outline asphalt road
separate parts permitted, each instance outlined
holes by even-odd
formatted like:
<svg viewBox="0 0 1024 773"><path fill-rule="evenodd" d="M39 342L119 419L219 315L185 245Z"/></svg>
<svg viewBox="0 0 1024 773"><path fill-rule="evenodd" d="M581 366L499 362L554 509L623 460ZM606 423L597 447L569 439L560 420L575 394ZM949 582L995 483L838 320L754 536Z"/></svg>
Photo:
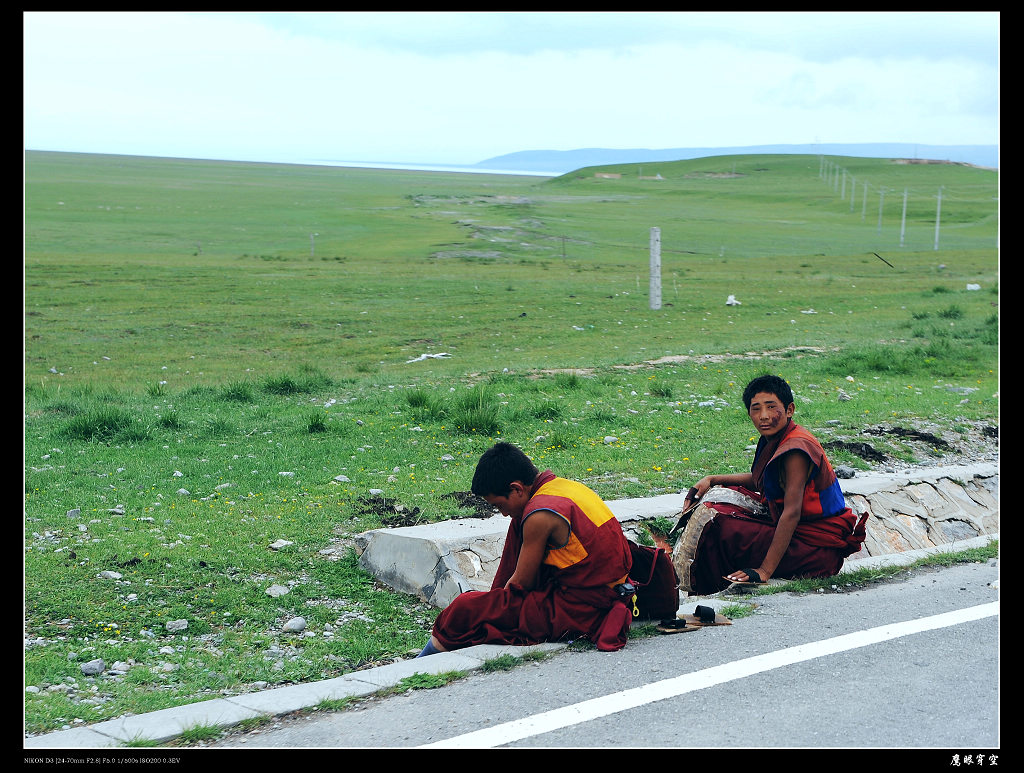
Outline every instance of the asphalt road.
<svg viewBox="0 0 1024 773"><path fill-rule="evenodd" d="M251 732L237 731L204 747L213 748L288 749L343 748L531 748L856 749L929 750L945 768L952 763L948 756L998 752L1000 742L998 568L994 562L908 572L877 586L805 595L781 594L759 597L754 612L730 625L635 640L618 653L562 650L545 660L494 673L476 673L440 688L364 700L345 711L309 713L283 718Z"/></svg>

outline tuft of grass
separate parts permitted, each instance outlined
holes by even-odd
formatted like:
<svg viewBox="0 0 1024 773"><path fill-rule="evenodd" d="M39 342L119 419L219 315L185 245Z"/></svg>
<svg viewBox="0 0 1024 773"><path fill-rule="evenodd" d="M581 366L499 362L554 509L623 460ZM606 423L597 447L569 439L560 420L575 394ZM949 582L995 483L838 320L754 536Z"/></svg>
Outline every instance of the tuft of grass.
<svg viewBox="0 0 1024 773"><path fill-rule="evenodd" d="M126 443L147 440L151 431L126 410L114 407L101 407L73 417L64 426L59 433L62 438L69 440L97 441L106 443L121 442Z"/></svg>
<svg viewBox="0 0 1024 773"><path fill-rule="evenodd" d="M175 430L179 430L184 427L184 423L177 411L171 410L160 415L157 421L157 425L164 429Z"/></svg>
<svg viewBox="0 0 1024 773"><path fill-rule="evenodd" d="M740 619L752 615L757 607L756 604L733 603L722 606L718 611L723 615L727 617L731 620Z"/></svg>
<svg viewBox="0 0 1024 773"><path fill-rule="evenodd" d="M581 388L584 382L582 377L578 373L572 372L570 373L559 373L555 375L553 381L556 388L560 390L575 390Z"/></svg>
<svg viewBox="0 0 1024 773"><path fill-rule="evenodd" d="M307 386L289 374L271 376L264 379L262 386L263 390L271 394L278 395L292 395L308 392Z"/></svg>
<svg viewBox="0 0 1024 773"><path fill-rule="evenodd" d="M405 399L410 408L416 421L441 421L446 415L446 409L442 401L426 389L416 388L405 392Z"/></svg>
<svg viewBox="0 0 1024 773"><path fill-rule="evenodd" d="M179 736L179 740L184 743L193 743L201 741L211 740L220 736L223 730L217 725L200 725L185 728Z"/></svg>
<svg viewBox="0 0 1024 773"><path fill-rule="evenodd" d="M959 319L963 318L964 314L963 310L957 305L954 304L946 308L937 312L938 316L944 319Z"/></svg>
<svg viewBox="0 0 1024 773"><path fill-rule="evenodd" d="M269 376L263 379L262 386L263 390L274 395L285 396L305 394L309 394L329 388L333 385L333 380L317 368L304 365L299 368L300 372L296 375L286 373Z"/></svg>
<svg viewBox="0 0 1024 773"><path fill-rule="evenodd" d="M673 397L674 391L672 384L662 383L654 383L649 386L649 391L652 396L670 399Z"/></svg>
<svg viewBox="0 0 1024 773"><path fill-rule="evenodd" d="M322 413L312 413L307 416L304 421L305 431L309 434L315 434L324 433L328 431L326 416Z"/></svg>
<svg viewBox="0 0 1024 773"><path fill-rule="evenodd" d="M481 670L486 673L500 671L508 671L520 665L520 659L514 655L510 654L507 654L486 660L482 665Z"/></svg>
<svg viewBox="0 0 1024 773"><path fill-rule="evenodd" d="M234 381L224 385L220 391L222 398L229 401L248 403L253 403L255 400L255 392L252 384L246 381Z"/></svg>
<svg viewBox="0 0 1024 773"><path fill-rule="evenodd" d="M394 687L381 691L387 693L400 693L420 689L437 689L467 676L467 671L453 670L434 674L422 673L416 673L402 679Z"/></svg>
<svg viewBox="0 0 1024 773"><path fill-rule="evenodd" d="M528 411L530 415L537 419L546 420L553 420L561 418L565 413L565 407L553 401L546 400L533 404Z"/></svg>
<svg viewBox="0 0 1024 773"><path fill-rule="evenodd" d="M119 746L126 748L141 748L156 747L161 745L160 742L152 739L135 738L124 742Z"/></svg>
<svg viewBox="0 0 1024 773"><path fill-rule="evenodd" d="M359 698L351 696L346 698L336 699L324 699L319 702L315 708L324 711L342 711L346 710L352 705L358 702Z"/></svg>
<svg viewBox="0 0 1024 773"><path fill-rule="evenodd" d="M478 386L457 397L453 406L449 412L449 417L453 426L465 434L483 435L489 437L499 434L501 430L501 424L499 420L500 406L488 389L482 386Z"/></svg>

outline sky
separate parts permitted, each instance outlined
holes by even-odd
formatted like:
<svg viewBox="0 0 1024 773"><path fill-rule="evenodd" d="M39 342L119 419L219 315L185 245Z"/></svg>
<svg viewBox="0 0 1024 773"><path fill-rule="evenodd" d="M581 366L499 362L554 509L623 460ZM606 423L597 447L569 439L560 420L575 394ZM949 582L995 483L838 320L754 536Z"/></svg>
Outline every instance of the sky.
<svg viewBox="0 0 1024 773"><path fill-rule="evenodd" d="M468 164L523 150L707 148L775 144L902 142L933 145L995 145L999 143L999 12L914 12L24 12L24 143L25 149L288 163L343 161Z"/></svg>

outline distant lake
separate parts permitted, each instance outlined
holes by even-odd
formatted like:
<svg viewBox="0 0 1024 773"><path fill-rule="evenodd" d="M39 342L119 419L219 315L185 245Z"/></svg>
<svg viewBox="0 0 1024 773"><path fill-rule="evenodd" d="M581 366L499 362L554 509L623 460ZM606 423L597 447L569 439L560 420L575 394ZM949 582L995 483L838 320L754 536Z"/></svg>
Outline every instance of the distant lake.
<svg viewBox="0 0 1024 773"><path fill-rule="evenodd" d="M297 163L356 168L387 169L417 171L428 171L528 176L549 177L559 176L565 172L546 172L515 170L491 169L465 165L445 165L417 164L390 162L375 162L324 160L307 160L284 163Z"/></svg>

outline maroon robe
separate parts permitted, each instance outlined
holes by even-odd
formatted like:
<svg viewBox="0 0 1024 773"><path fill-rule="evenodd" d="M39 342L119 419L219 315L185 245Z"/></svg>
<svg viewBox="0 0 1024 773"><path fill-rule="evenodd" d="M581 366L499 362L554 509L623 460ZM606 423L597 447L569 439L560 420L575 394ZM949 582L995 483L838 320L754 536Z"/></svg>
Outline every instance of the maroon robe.
<svg viewBox="0 0 1024 773"><path fill-rule="evenodd" d="M829 577L839 573L846 557L858 551L865 537L865 516L857 516L846 506L837 479L821 445L809 431L791 421L771 440L759 442L752 468L755 486L768 506L768 517L760 518L739 508L709 504L720 513L703 527L690 570L692 590L697 593L714 593L731 584L723 577L734 571L760 567L775 535L775 529L782 510L784 494L779 475L782 456L791 451L801 451L811 460L811 476L805 487L801 516L788 547L773 576L783 578Z"/></svg>
<svg viewBox="0 0 1024 773"><path fill-rule="evenodd" d="M629 547L616 518L596 494L581 483L558 478L548 469L532 485L530 498L521 517L512 519L491 591L468 591L455 598L438 616L432 634L447 651L484 643L522 645L587 637L603 650L616 650L625 645L631 615L612 588L627 578L631 563ZM550 510L568 520L571 535L565 545L546 550L536 588L528 591L517 585L505 586L515 570L521 548L523 521L538 510Z"/></svg>

